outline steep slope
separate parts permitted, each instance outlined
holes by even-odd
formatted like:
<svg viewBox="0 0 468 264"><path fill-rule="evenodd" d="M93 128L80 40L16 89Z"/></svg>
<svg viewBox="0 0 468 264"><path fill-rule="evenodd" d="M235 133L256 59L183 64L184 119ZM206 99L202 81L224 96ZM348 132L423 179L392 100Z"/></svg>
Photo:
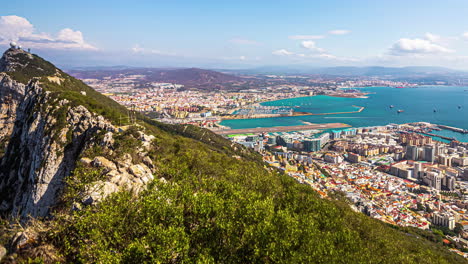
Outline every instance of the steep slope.
<svg viewBox="0 0 468 264"><path fill-rule="evenodd" d="M17 50L8 50L2 59L2 110L7 116L9 128L4 130L5 153L1 159L0 182L0 202L4 221L0 221L0 244L6 245L9 255L5 261L29 262L33 261L83 263L360 263L464 263L464 259L449 252L440 245L424 238L432 234L413 230L398 231L376 220L350 210L344 200L323 200L308 186L299 184L279 171L265 169L259 155L205 130L190 126L167 126L137 115L138 123L127 126L120 117L128 114L127 110L57 69L48 70L48 63L36 56ZM17 216L30 222L23 227L18 227L10 223ZM34 220L45 216L50 219Z"/></svg>

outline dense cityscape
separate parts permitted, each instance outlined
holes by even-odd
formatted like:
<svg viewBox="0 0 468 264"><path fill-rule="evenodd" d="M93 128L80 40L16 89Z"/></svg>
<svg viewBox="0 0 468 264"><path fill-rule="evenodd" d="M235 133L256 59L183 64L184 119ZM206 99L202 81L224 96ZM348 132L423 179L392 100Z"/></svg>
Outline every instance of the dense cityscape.
<svg viewBox="0 0 468 264"><path fill-rule="evenodd" d="M327 132L319 131L301 131L282 133L265 133L257 135L239 135L229 137L234 141L252 148L261 153L268 164L284 171L302 183L309 185L323 197L327 197L330 193L341 192L350 200L353 209L390 224L427 229L431 228L443 231L447 239L446 244L452 243L457 246L456 252L466 256L461 250L466 251L468 234L467 188L468 184L468 143L459 142L455 140L449 143L444 143L427 136L413 132L422 128L429 129L438 129L435 125L421 122L412 124L393 124L378 127L352 128Z"/></svg>

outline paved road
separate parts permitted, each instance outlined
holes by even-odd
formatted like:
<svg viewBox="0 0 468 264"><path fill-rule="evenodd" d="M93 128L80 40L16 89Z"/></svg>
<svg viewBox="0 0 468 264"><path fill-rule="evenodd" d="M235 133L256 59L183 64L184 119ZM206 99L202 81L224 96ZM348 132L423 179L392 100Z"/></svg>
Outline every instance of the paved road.
<svg viewBox="0 0 468 264"><path fill-rule="evenodd" d="M349 125L342 123L327 123L323 124L312 124L308 125L288 126L268 127L264 127L244 129L239 129L217 130L213 131L214 133L222 135L239 134L252 133L256 134L266 132L266 133L279 132L285 132L305 130L318 129L324 129L339 128L350 127Z"/></svg>

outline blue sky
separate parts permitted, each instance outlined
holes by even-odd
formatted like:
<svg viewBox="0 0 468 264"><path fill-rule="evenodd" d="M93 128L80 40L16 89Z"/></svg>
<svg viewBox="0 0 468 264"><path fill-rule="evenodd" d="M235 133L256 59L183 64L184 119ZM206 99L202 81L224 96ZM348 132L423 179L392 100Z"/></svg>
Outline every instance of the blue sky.
<svg viewBox="0 0 468 264"><path fill-rule="evenodd" d="M435 1L401 0L370 1L366 0L291 1L243 1L210 1L206 0L190 1L86 1L26 1L16 0L3 2L0 14L0 46L5 47L13 40L62 66L120 65L143 66L185 66L243 68L272 65L314 66L365 65L400 66L419 65L442 66L468 70L468 20L466 16L468 1L458 0Z"/></svg>

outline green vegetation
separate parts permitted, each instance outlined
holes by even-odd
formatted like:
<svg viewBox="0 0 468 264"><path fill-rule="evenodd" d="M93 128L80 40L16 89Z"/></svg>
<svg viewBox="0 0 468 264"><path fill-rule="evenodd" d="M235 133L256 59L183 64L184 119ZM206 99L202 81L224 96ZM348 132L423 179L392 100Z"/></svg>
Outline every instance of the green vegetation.
<svg viewBox="0 0 468 264"><path fill-rule="evenodd" d="M394 230L385 224L349 209L347 204L338 200L331 201L322 199L308 186L299 184L286 175L264 170L261 164L253 161L239 160L214 151L207 151L204 145L187 139L175 138L158 151L151 154L159 168L158 177L164 177L167 182L157 180L143 193L137 197L127 191L114 195L97 206L76 212L72 217L57 216L57 226L50 235L50 239L70 262L170 263L194 262L209 263L447 263L462 263L463 259L426 240ZM164 134L157 139L164 140Z"/></svg>
<svg viewBox="0 0 468 264"><path fill-rule="evenodd" d="M139 127L155 137L151 149L147 155L157 168L156 179L138 196L128 191L112 194L101 203L72 212L64 207L55 210L53 219L47 222L47 232L42 232L39 247L48 247L70 263L464 263L464 259L448 251L440 245L422 237L388 225L351 210L342 194L336 194L333 200L321 199L309 186L300 184L293 179L276 170L265 170L260 155L206 130L193 126L176 126L162 124L137 114ZM65 98L73 105L82 105L118 124L121 115L127 115L127 110L110 99L96 92L79 81L61 72L61 84L48 80L49 72L39 75L43 87L58 98ZM91 158L100 155L114 159L127 153L138 160L138 143L136 126L116 135L113 152L106 152L95 144L86 149L82 155ZM94 168L77 164L76 168L67 181L67 188L64 193L64 203L75 201L88 183L102 178L102 173ZM21 76L37 76L26 71ZM94 139L97 143L102 134L97 134ZM31 254L31 262L37 259Z"/></svg>
<svg viewBox="0 0 468 264"><path fill-rule="evenodd" d="M33 77L50 76L54 75L56 72L56 67L48 61L44 60L38 56L33 54L23 53L17 53L13 58L16 62L22 65L26 66L22 68L16 68L14 71L8 72L9 75L20 83L27 84Z"/></svg>

